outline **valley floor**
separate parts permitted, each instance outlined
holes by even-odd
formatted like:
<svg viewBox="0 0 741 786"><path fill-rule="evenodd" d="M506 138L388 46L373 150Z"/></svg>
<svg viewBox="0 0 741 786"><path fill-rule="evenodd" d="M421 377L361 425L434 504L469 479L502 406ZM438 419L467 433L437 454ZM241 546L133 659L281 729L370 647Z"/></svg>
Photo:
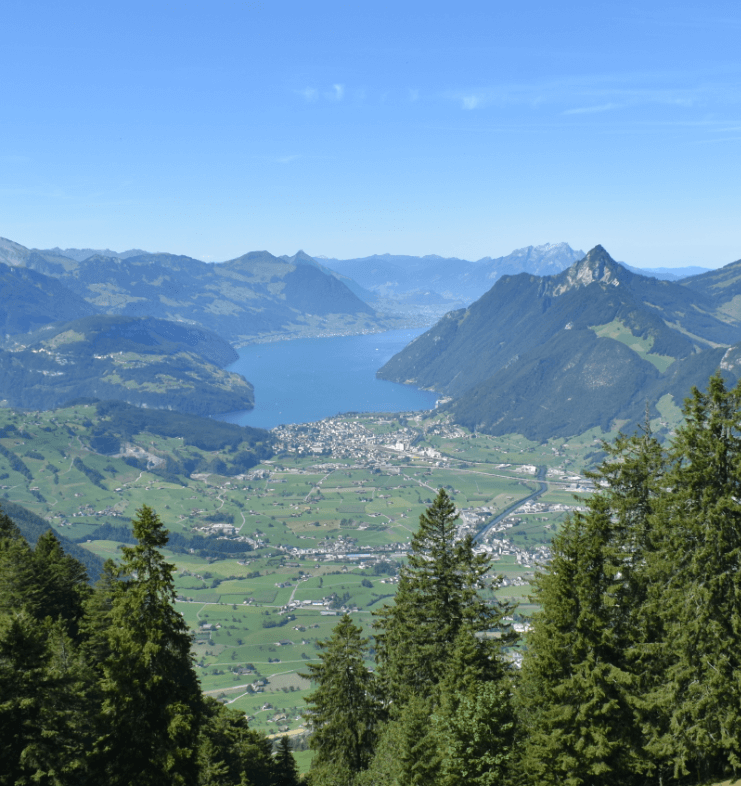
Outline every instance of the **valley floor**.
<svg viewBox="0 0 741 786"><path fill-rule="evenodd" d="M169 552L177 568L178 607L194 633L194 654L204 691L249 714L253 727L275 733L302 727L303 697L310 684L300 675L317 654L316 641L326 639L343 610L349 610L369 635L372 631L372 612L392 600L396 587L396 573L421 514L440 487L446 487L460 512L460 535L485 533L477 547L492 554L492 575L503 576L497 595L519 601L517 627L527 628L529 583L538 564L548 560L550 536L578 502L573 496L590 493L581 470L600 443L598 434L537 445L517 436L495 438L468 432L434 413L360 414L276 429L278 455L238 477L197 474L174 483L125 463L123 453L147 458L152 470L176 450L183 452L183 439L138 434L119 457L100 456L89 448L94 407L81 406L49 412L0 411L0 429L11 423L17 429L0 440L5 450L19 457L28 471L0 470L2 494L49 519L56 531L104 558L118 558L120 541L96 538L100 525L123 528L143 503L153 507L173 534L211 536L251 550L234 558L203 557L195 553ZM77 458L102 478L96 483L74 465Z"/></svg>

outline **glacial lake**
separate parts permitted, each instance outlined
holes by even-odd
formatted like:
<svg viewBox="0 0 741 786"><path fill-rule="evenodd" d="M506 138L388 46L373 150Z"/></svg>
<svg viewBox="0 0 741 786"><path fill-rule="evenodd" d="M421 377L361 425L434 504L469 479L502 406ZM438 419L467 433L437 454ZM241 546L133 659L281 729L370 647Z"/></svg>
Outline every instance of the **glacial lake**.
<svg viewBox="0 0 741 786"><path fill-rule="evenodd" d="M300 339L253 345L239 349L239 359L226 368L243 375L255 388L255 409L218 415L218 419L247 426L271 428L281 424L311 422L346 412L392 412L433 409L439 394L404 385L376 379L375 372L395 354L427 329L417 328L366 335Z"/></svg>

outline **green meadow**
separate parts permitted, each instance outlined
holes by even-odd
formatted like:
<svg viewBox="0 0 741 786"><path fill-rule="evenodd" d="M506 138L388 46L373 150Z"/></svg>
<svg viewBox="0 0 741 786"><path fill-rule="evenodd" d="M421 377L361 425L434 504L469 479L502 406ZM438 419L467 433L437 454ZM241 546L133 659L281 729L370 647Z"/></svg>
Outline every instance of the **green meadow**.
<svg viewBox="0 0 741 786"><path fill-rule="evenodd" d="M300 675L318 656L317 642L327 639L345 608L371 637L374 611L393 601L397 570L422 513L443 486L459 509L480 514L482 523L537 490L535 467L548 468L548 491L535 501L549 505L574 505L573 492L580 473L599 449L602 434L592 433L539 445L514 434L496 438L449 425L441 416L404 421L416 433L415 448L439 451L439 458L391 454L382 461L361 462L324 456L277 455L240 476L200 474L164 478L151 470L184 448L183 438L136 434L125 447L129 455L145 456L150 470L126 462L127 455L103 456L90 447L96 426L94 407L81 405L48 412L0 411L0 493L46 518L55 530L105 559L117 559L131 519L143 504L154 508L169 530L188 539L201 535L212 549L225 541L240 551L228 554L181 547L167 552L175 568L176 605L194 634L193 655L204 691L250 716L252 725L273 735L300 728L308 681ZM565 509L512 514L512 525L496 535L518 551L547 544L566 514ZM491 577L501 575L506 581L495 596L520 603L518 614L529 615L528 584L538 565L504 553L492 562ZM392 437L400 421L369 415L357 417L373 434ZM219 456L188 445L187 453L212 461Z"/></svg>

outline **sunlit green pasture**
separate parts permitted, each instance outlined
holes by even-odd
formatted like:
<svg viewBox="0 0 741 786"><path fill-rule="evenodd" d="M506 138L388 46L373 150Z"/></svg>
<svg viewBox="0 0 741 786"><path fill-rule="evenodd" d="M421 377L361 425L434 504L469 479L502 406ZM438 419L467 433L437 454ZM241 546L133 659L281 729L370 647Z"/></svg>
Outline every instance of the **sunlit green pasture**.
<svg viewBox="0 0 741 786"><path fill-rule="evenodd" d="M142 504L153 507L170 531L187 536L245 536L263 545L238 554L204 557L196 553L165 551L176 568L174 576L177 605L194 637L193 655L204 690L254 717L251 725L271 733L297 728L309 682L298 676L318 655L317 643L330 637L341 607L356 609L352 618L371 635L373 612L392 600L397 586L387 575L374 573L373 556L405 549L417 526L420 515L443 486L459 509L501 512L539 487L533 474L518 472L520 465L557 468L565 473L578 472L600 443L600 433L538 445L518 436L492 437L457 429L441 434L421 433L444 422L438 415L425 422L407 419L407 427L423 436L418 445L440 451L440 459L390 455L380 466L324 457L277 456L240 477L203 474L171 480L127 464L123 457L101 456L90 449L94 408L81 406L53 412L29 414L0 409L0 444L23 461L29 473L15 469L0 455L0 492L48 519L58 532L76 540L103 558L120 558L120 542L95 536L96 529L103 524L126 528ZM500 535L521 548L547 542L566 513L521 515L517 524ZM528 580L535 570L504 554L491 567L510 581L496 596L518 600L526 613L528 588L514 583ZM159 459L184 449L181 439L140 434L133 438L131 447ZM575 504L562 475L549 479L549 490L539 500L551 504ZM400 427L398 418L360 417L373 433L390 434ZM291 553L288 549L316 549L312 554ZM10 422L19 430L6 434L1 429ZM88 474L75 467L75 459L81 459ZM352 561L342 553L365 555Z"/></svg>

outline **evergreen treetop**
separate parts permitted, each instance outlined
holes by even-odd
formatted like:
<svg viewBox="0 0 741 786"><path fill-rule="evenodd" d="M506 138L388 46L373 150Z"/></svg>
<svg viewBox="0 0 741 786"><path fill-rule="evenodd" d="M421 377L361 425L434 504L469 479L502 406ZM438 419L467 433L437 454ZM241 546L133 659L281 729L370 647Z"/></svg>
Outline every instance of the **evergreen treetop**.
<svg viewBox="0 0 741 786"><path fill-rule="evenodd" d="M179 786L197 783L194 756L198 731L200 688L192 666L190 650L191 638L183 618L174 608L173 566L167 563L159 550L167 541L167 532L152 508L143 505L132 523L137 545L123 548L123 559L118 572L120 580L113 585L112 600L104 635L107 642L107 656L103 662L101 687L103 699L95 756L108 784L160 784L164 782Z"/></svg>
<svg viewBox="0 0 741 786"><path fill-rule="evenodd" d="M329 640L318 642L320 664L308 664L308 673L301 675L312 680L316 688L305 698L308 705L307 723L312 732L310 745L316 752L313 767L346 773L351 777L367 767L373 752L378 717L373 676L364 663L367 652L368 640L362 637L362 629L354 624L346 613L335 627Z"/></svg>
<svg viewBox="0 0 741 786"><path fill-rule="evenodd" d="M440 489L431 506L420 516L418 529L413 537L406 565L402 568L394 606L386 606L376 614L376 659L386 701L401 705L413 695L429 696L443 676L458 633L464 627L474 632L499 630L501 638L488 640L493 663L499 663L498 654L514 637L504 619L513 609L512 605L484 600L480 593L488 587L485 577L490 568L488 554L475 554L470 536L458 539L455 506L444 489Z"/></svg>

